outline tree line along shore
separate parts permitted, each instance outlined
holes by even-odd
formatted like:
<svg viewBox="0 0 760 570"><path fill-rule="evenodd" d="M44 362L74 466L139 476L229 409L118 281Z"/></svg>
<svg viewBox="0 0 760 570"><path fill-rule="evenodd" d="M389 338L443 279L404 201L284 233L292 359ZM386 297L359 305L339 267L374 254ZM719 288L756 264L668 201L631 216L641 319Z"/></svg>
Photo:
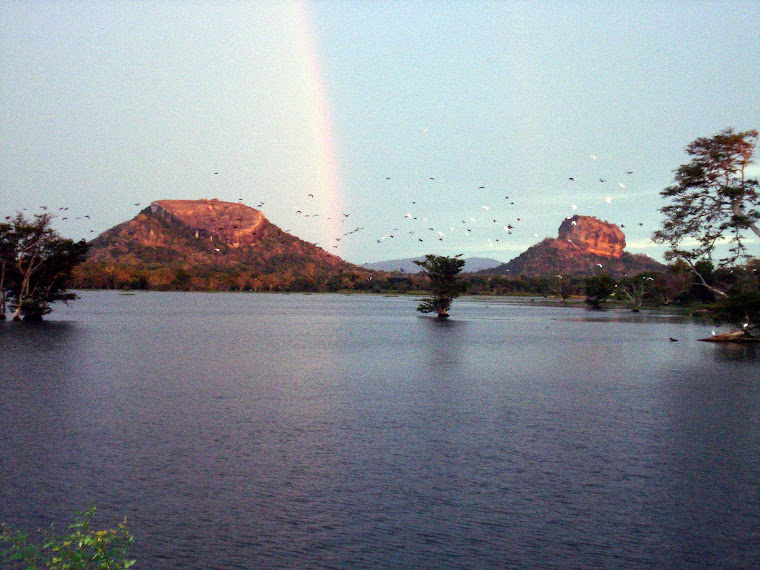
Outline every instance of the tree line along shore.
<svg viewBox="0 0 760 570"><path fill-rule="evenodd" d="M593 309L600 309L613 300L637 310L645 306L681 306L709 314L715 321L735 323L752 335L760 322L760 262L750 251L760 237L760 183L747 176L758 135L757 131L736 132L728 128L711 137L698 138L684 149L691 160L676 169L674 183L662 191L664 221L652 240L667 246L664 269L620 276L608 274L600 263L590 276L550 270L541 276L495 274L490 270L459 276L465 260L428 255L419 274L372 271L348 263L283 232L263 219L256 227L256 251L266 251L267 257L249 252L220 266L199 250L192 254L202 262L191 266L177 262L168 248L144 248L138 255L130 243L113 235L119 256L90 259L87 251L104 235L89 243L62 238L51 226L53 215L45 211L27 219L22 213L6 216L0 227L0 319L38 321L51 311L53 302L74 300L77 296L69 289L93 289L199 291L342 292L410 293L444 291L453 298L461 293L481 295L527 295L553 297L563 301L580 296ZM191 243L200 237L182 233L171 236L172 244ZM152 235L158 221L146 213L143 229ZM446 269L449 281L440 281L435 269ZM434 294L426 307L439 308ZM121 230L137 231L141 228L122 224ZM226 246L214 244L217 254Z"/></svg>

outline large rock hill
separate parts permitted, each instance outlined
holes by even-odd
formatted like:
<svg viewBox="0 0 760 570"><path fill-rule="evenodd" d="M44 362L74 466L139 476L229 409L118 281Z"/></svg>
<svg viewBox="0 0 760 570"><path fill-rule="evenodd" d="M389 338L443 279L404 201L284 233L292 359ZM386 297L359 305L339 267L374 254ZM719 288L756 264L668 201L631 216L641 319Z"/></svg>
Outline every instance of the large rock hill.
<svg viewBox="0 0 760 570"><path fill-rule="evenodd" d="M93 240L87 260L78 270L75 285L87 287L129 286L155 288L225 289L229 288L256 289L278 288L285 282L301 279L323 282L346 272L368 274L367 270L348 263L316 246L285 232L267 220L262 212L242 204L211 200L161 200L153 202L133 219L111 228Z"/></svg>
<svg viewBox="0 0 760 570"><path fill-rule="evenodd" d="M498 267L484 271L481 273L536 277L561 274L583 276L605 272L613 276L633 275L645 272L655 272L664 270L664 265L643 254L633 254L625 252L626 241L623 232L615 225L593 217L577 215L564 220L560 226L557 238L547 238L531 247L518 257Z"/></svg>

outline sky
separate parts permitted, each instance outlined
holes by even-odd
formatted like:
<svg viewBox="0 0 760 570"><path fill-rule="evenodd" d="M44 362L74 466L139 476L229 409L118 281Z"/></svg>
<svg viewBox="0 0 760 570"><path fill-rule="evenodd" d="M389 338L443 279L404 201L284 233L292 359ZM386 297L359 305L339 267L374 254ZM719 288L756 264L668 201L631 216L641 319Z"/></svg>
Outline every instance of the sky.
<svg viewBox="0 0 760 570"><path fill-rule="evenodd" d="M662 221L660 192L673 182L673 170L689 161L683 150L692 140L732 127L737 130L760 129L760 40L760 4L754 1L337 1L169 1L115 2L99 1L0 2L0 214L55 212L54 226L64 237L89 239L134 216L154 200L216 198L259 208L272 223L355 264L429 254L488 257L507 262L546 237L556 237L559 225L568 215L590 215L620 226L627 238L627 251L661 259L665 249L649 240Z"/></svg>

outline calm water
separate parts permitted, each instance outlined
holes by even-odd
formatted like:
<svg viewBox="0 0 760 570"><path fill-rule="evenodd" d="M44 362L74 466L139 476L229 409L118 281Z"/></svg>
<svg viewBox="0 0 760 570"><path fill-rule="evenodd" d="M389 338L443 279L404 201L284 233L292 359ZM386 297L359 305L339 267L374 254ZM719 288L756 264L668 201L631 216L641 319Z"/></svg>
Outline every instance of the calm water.
<svg viewBox="0 0 760 570"><path fill-rule="evenodd" d="M414 299L365 296L146 293L84 292L75 304L57 309L43 325L0 323L0 520L25 529L64 523L93 500L101 526L113 526L126 516L136 539L137 568L564 568L760 568L760 350L698 342L712 327L673 317L459 299L448 323L417 315Z"/></svg>

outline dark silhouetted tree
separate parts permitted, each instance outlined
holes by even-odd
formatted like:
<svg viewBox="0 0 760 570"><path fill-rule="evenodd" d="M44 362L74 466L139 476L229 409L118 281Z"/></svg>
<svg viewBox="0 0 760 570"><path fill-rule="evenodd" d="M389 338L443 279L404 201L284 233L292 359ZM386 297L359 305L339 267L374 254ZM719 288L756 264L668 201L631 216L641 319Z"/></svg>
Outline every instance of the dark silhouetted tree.
<svg viewBox="0 0 760 570"><path fill-rule="evenodd" d="M415 260L414 263L420 266L423 270L430 282L431 297L424 298L416 310L424 313L436 312L439 318L447 318L449 309L454 298L458 297L466 289L466 284L458 279L458 274L462 271L466 260L460 259L461 254L453 257L437 256L428 253L423 261Z"/></svg>
<svg viewBox="0 0 760 570"><path fill-rule="evenodd" d="M84 240L77 242L62 238L51 227L52 216L48 214L38 214L30 221L21 214L17 214L9 223L0 228L0 268L3 285L3 295L14 311L13 320L41 320L43 316L51 312L50 304L59 301L68 301L76 298L75 294L66 291L67 282L75 265L84 260L88 247Z"/></svg>
<svg viewBox="0 0 760 570"><path fill-rule="evenodd" d="M586 280L586 296L585 303L592 309L599 310L603 308L603 305L615 291L615 282L607 273L591 277Z"/></svg>
<svg viewBox="0 0 760 570"><path fill-rule="evenodd" d="M662 227L652 236L655 242L667 244L669 248L665 255L667 260L682 259L686 261L705 287L718 296L726 296L726 292L708 283L696 265L701 261L716 261L719 267L736 264L749 258L746 248L746 235L751 232L760 237L760 199L757 180L746 178L746 169L751 164L758 133L755 129L739 133L729 128L710 138L698 138L684 149L692 161L679 167L675 172L675 183L662 191L661 195L670 202L660 210L665 216ZM727 255L719 260L712 260L717 246L727 244Z"/></svg>

